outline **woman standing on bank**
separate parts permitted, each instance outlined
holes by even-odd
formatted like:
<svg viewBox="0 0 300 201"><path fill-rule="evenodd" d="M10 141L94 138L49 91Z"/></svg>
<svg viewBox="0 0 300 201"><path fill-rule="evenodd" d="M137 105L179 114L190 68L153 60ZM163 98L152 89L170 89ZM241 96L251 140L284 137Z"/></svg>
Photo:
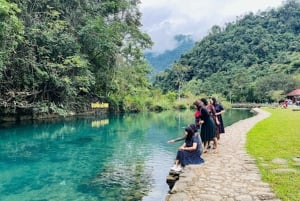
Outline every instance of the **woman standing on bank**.
<svg viewBox="0 0 300 201"><path fill-rule="evenodd" d="M220 123L218 117L217 119L217 114L215 106L212 99L210 97L209 102L210 103L206 104L205 105L209 113L214 121L215 125L216 133L217 140L220 133L219 130L219 125ZM215 148L215 145L214 146Z"/></svg>
<svg viewBox="0 0 300 201"><path fill-rule="evenodd" d="M198 101L194 102L194 105L198 108L200 108L200 119L198 123L199 124L201 125L201 130L200 134L204 147L203 153L206 153L210 141L213 140L215 144L217 144L217 143L215 124L211 116L207 110L205 105L209 104L205 98L203 98ZM216 145L215 150L214 153L217 153L218 151L217 145Z"/></svg>
<svg viewBox="0 0 300 201"><path fill-rule="evenodd" d="M220 134L226 133L225 132L224 125L222 115L225 111L225 110L221 104L217 102L216 98L212 97L211 100L213 105L214 105L216 112L216 116L218 120L219 124L218 126L217 124L218 128L218 132L219 130L217 137L218 141L220 138Z"/></svg>

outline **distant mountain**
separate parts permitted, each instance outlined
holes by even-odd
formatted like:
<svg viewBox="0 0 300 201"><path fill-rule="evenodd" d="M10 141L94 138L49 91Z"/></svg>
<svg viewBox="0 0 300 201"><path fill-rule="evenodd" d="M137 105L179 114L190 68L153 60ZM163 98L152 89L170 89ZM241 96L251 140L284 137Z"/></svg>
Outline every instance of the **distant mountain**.
<svg viewBox="0 0 300 201"><path fill-rule="evenodd" d="M163 71L171 65L177 60L181 57L181 55L193 47L195 43L191 37L192 36L186 35L177 35L173 38L177 41L177 45L178 44L176 48L172 50L168 50L161 54L157 54L152 52L145 53L146 60L149 62L154 69L154 73L158 72Z"/></svg>
<svg viewBox="0 0 300 201"><path fill-rule="evenodd" d="M208 95L217 94L235 102L271 102L276 101L285 96L286 93L300 86L300 0L289 0L282 6L275 9L270 9L256 13L248 13L236 19L236 21L226 23L224 27L217 26L213 26L208 34L199 41L196 42L192 49L182 54L177 63L183 66L189 66L190 70L184 73L175 68L167 69L156 77L153 83L157 87L162 88L164 92L171 91L177 91L179 87L194 94L206 94Z"/></svg>

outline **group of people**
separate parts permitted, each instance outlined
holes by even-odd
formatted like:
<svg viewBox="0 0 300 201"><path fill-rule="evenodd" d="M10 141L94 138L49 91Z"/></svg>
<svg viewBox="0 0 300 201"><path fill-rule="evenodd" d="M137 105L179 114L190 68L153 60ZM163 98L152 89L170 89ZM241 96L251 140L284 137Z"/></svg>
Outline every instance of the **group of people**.
<svg viewBox="0 0 300 201"><path fill-rule="evenodd" d="M193 103L195 110L194 116L195 118L195 123L190 125L185 128L184 135L183 137L167 141L171 143L182 140L186 140L185 141L182 146L180 146L177 152L175 163L171 170L176 171L181 171L186 165L195 164L200 164L205 161L201 158L202 153L207 153L208 149L212 146L214 153L218 153L218 142L220 139L220 134L225 133L224 125L222 115L225 111L222 105L217 102L216 98L212 97L209 100L202 98L198 100Z"/></svg>

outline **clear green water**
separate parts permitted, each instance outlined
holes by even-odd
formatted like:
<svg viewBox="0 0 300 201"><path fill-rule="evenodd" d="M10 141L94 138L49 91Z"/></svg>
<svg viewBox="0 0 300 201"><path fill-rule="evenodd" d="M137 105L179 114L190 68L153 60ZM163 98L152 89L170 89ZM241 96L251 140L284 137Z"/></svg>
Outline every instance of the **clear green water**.
<svg viewBox="0 0 300 201"><path fill-rule="evenodd" d="M183 135L183 127L194 121L193 111L176 112L168 111L169 112L109 116L105 117L81 118L59 121L32 123L24 123L16 125L1 125L0 130L0 201L94 201L136 200L153 201L164 200L166 194L169 189L166 183L166 177L175 157L177 149L180 143L166 144L167 140ZM226 126L227 125L253 115L248 111L243 110L228 110L224 116Z"/></svg>

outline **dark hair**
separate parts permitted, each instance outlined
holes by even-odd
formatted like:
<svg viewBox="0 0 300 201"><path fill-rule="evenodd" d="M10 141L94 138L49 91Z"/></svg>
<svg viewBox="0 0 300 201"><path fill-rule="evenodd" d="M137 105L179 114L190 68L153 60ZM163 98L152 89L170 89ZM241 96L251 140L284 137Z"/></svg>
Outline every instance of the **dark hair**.
<svg viewBox="0 0 300 201"><path fill-rule="evenodd" d="M197 110L200 110L201 106L199 102L199 101L196 100L196 101L192 104L196 106Z"/></svg>
<svg viewBox="0 0 300 201"><path fill-rule="evenodd" d="M194 133L198 131L198 129L196 125L197 124L190 124L189 126L194 132Z"/></svg>
<svg viewBox="0 0 300 201"><path fill-rule="evenodd" d="M217 101L215 97L211 97L211 100L214 102L212 104L215 106L217 103Z"/></svg>
<svg viewBox="0 0 300 201"><path fill-rule="evenodd" d="M208 104L208 102L205 98L201 98L200 101L202 101L205 106L209 105Z"/></svg>
<svg viewBox="0 0 300 201"><path fill-rule="evenodd" d="M186 139L191 139L193 137L194 133L195 133L193 128L190 127L192 126L189 126L185 128L185 130L187 133Z"/></svg>

